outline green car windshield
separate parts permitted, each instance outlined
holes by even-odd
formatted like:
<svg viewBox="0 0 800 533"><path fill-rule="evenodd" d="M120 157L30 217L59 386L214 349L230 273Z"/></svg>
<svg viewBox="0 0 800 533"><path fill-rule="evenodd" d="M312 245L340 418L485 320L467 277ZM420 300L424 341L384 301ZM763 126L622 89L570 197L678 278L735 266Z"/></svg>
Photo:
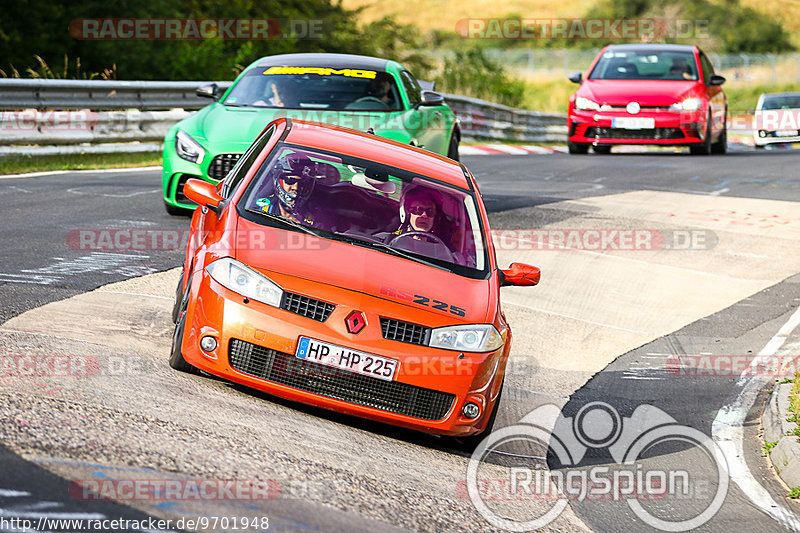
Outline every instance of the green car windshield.
<svg viewBox="0 0 800 533"><path fill-rule="evenodd" d="M397 86L392 76L386 72L345 68L339 69L316 67L292 67L274 66L254 68L243 75L229 93L223 104L231 106L301 109L321 109L341 111L398 111L402 109Z"/></svg>

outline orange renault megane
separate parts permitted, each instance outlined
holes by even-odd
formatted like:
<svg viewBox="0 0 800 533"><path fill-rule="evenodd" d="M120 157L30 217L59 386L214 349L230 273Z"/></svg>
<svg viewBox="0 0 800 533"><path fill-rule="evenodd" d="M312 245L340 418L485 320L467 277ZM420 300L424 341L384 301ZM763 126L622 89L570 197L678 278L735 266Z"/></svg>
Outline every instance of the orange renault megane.
<svg viewBox="0 0 800 533"><path fill-rule="evenodd" d="M465 447L473 446L492 428L511 345L511 331L500 308L500 286L537 284L540 269L514 262L506 271L498 269L484 205L472 174L459 162L387 139L341 127L282 119L270 123L224 180L217 185L189 179L183 192L196 203L183 273L177 290L173 318L176 322L170 365L181 371L199 370L281 397L403 427L460 438Z"/></svg>

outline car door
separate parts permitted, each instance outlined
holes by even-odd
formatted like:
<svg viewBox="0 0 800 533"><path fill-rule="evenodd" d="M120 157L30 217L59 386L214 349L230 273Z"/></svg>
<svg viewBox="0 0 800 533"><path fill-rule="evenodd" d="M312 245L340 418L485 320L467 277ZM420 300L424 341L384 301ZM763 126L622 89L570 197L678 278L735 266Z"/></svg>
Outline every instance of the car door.
<svg viewBox="0 0 800 533"><path fill-rule="evenodd" d="M719 132L724 128L726 119L726 99L722 87L718 85L714 86L710 85L710 77L715 73L711 62L703 52L699 50L699 58L706 92L708 96L712 114L712 132Z"/></svg>

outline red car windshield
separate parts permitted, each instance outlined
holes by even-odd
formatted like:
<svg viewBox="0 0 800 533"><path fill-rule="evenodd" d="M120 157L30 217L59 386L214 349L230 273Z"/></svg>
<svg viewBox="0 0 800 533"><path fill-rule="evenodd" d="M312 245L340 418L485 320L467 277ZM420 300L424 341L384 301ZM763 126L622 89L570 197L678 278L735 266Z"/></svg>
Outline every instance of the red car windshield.
<svg viewBox="0 0 800 533"><path fill-rule="evenodd" d="M389 73L363 70L310 67L259 67L250 70L238 81L224 101L224 105L272 108L343 110L351 111L400 111L402 107L396 83Z"/></svg>
<svg viewBox="0 0 800 533"><path fill-rule="evenodd" d="M693 53L676 51L656 51L649 48L639 50L610 50L603 53L588 78L592 80L655 80L694 81L698 80L698 70Z"/></svg>
<svg viewBox="0 0 800 533"><path fill-rule="evenodd" d="M479 213L472 193L424 176L413 174L375 162L289 145L280 145L255 176L238 205L240 214L258 223L270 225L276 221L312 229L317 235L373 247L378 250L413 259L421 259L448 267L457 266L453 271L471 277L479 277L487 271L486 244Z"/></svg>

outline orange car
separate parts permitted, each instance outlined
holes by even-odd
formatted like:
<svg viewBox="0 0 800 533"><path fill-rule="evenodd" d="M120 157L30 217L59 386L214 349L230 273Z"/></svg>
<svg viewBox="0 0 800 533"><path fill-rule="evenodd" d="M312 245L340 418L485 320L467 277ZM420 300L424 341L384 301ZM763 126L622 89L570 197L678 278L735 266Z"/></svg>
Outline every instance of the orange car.
<svg viewBox="0 0 800 533"><path fill-rule="evenodd" d="M407 428L458 437L465 447L474 446L492 428L511 345L511 331L500 309L500 286L537 284L540 269L515 263L507 270L498 269L484 205L472 174L457 161L377 136L335 126L281 119L271 122L224 180L216 186L200 180L188 180L183 192L200 207L194 211L183 273L177 290L173 318L176 322L170 365L185 372L196 369L285 398Z"/></svg>

